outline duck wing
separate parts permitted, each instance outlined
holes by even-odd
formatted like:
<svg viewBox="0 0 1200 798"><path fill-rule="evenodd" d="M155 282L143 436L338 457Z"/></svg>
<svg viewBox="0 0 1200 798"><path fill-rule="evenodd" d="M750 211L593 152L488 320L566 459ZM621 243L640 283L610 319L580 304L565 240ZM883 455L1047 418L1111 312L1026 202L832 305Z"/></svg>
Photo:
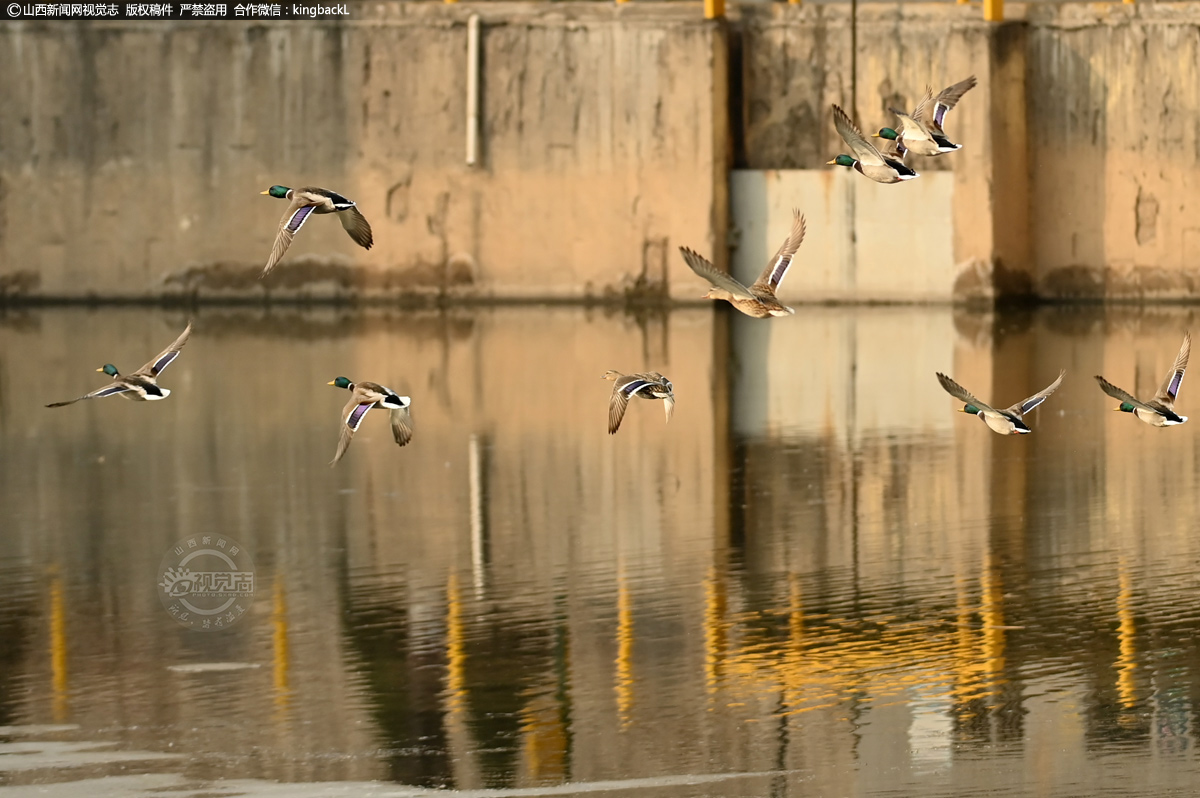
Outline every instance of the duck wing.
<svg viewBox="0 0 1200 798"><path fill-rule="evenodd" d="M331 467L337 463L344 455L349 446L353 436L357 430L368 411L375 406L375 402L363 400L361 396L356 391L342 411L342 427L337 450L333 459L330 463Z"/></svg>
<svg viewBox="0 0 1200 798"><path fill-rule="evenodd" d="M1190 354L1191 337L1189 331L1185 337L1172 369L1168 374L1155 396L1154 400L1170 408L1175 400L1187 367Z"/></svg>
<svg viewBox="0 0 1200 798"><path fill-rule="evenodd" d="M1041 391L1026 399L1011 406L1006 411L1022 416L1026 413L1030 412L1042 403L1052 394L1056 391L1061 384L1065 376L1065 370L1061 370L1056 380L1050 385Z"/></svg>
<svg viewBox="0 0 1200 798"><path fill-rule="evenodd" d="M192 331L193 323L189 320L187 327L171 344L153 359L134 372L134 376L143 376L155 378L179 355L180 351L187 342Z"/></svg>
<svg viewBox="0 0 1200 798"><path fill-rule="evenodd" d="M338 217L343 227L353 240L360 246L367 249L371 248L373 244L373 237L370 225L356 206L351 206L349 209L339 212Z"/></svg>
<svg viewBox="0 0 1200 798"><path fill-rule="evenodd" d="M296 234L312 214L316 207L329 202L327 198L313 195L307 191L293 192L293 199L281 220L269 259L259 279L266 276L276 265L286 252Z"/></svg>
<svg viewBox="0 0 1200 798"><path fill-rule="evenodd" d="M922 129L926 120L926 115L929 111L930 102L933 102L933 96L932 87L927 85L925 92L921 99L915 107L911 115L907 115L902 112L898 112L893 109L888 109L900 116L908 116L912 119L921 122Z"/></svg>
<svg viewBox="0 0 1200 798"><path fill-rule="evenodd" d="M879 151L869 142L839 106L833 105L833 116L835 127L839 134L850 148L859 162L866 165L883 166L888 165Z"/></svg>
<svg viewBox="0 0 1200 798"><path fill-rule="evenodd" d="M806 223L805 218L798 210L793 209L793 222L790 233L773 257L768 263L763 272L751 288L766 288L773 294L778 288L785 276L799 247L803 240L806 232Z"/></svg>
<svg viewBox="0 0 1200 798"><path fill-rule="evenodd" d="M974 406L984 411L989 411L994 413L998 412L988 405L982 402L960 385L946 375L939 372L936 375L939 382L948 393L966 403Z"/></svg>
<svg viewBox="0 0 1200 798"><path fill-rule="evenodd" d="M393 433L394 439L398 446L404 446L411 441L413 433L412 419L410 410L408 406L398 408L392 408L390 411L390 420Z"/></svg>
<svg viewBox="0 0 1200 798"><path fill-rule="evenodd" d="M974 74L967 78L942 90L936 97L932 118L928 120L928 126L935 134L944 135L943 125L946 114L955 107L964 94L978 84Z"/></svg>
<svg viewBox="0 0 1200 798"><path fill-rule="evenodd" d="M757 301L757 299L745 286L729 275L716 269L712 263L697 253L685 247L679 247L685 261L692 271L708 281L714 286L725 290L737 298Z"/></svg>
<svg viewBox="0 0 1200 798"><path fill-rule="evenodd" d="M1100 375L1095 375L1095 378L1103 391L1111 397L1123 403L1127 403L1135 407L1144 409L1152 412L1159 413L1160 411L1146 403L1137 399L1125 391L1113 385Z"/></svg>
<svg viewBox="0 0 1200 798"><path fill-rule="evenodd" d="M933 141L933 136L927 126L921 120L920 115L930 96L928 92L924 100L918 105L918 109L911 114L892 108L888 109L902 121L899 132L899 138L906 138L911 141L922 140Z"/></svg>
<svg viewBox="0 0 1200 798"><path fill-rule="evenodd" d="M69 405L79 401L110 396L129 391L134 389L132 387L120 381L115 381L109 385L87 394L70 400L48 404L44 406L50 408L60 407Z"/></svg>
<svg viewBox="0 0 1200 798"><path fill-rule="evenodd" d="M633 374L617 378L610 398L609 415L609 434L614 434L619 428L631 397L644 391L651 391L662 386L658 381L645 374Z"/></svg>

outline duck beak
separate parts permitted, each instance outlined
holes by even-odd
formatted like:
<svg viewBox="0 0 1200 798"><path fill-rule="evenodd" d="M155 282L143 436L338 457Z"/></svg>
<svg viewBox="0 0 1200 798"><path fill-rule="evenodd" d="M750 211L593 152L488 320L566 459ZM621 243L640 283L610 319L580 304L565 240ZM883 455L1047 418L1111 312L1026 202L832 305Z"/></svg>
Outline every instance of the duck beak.
<svg viewBox="0 0 1200 798"><path fill-rule="evenodd" d="M98 368L94 370L97 372L104 372L104 369L102 368Z"/></svg>
<svg viewBox="0 0 1200 798"><path fill-rule="evenodd" d="M965 408L956 408L956 411L961 413L965 413L966 412Z"/></svg>
<svg viewBox="0 0 1200 798"><path fill-rule="evenodd" d="M1120 412L1121 410L1120 406L1116 408L1112 408L1113 412Z"/></svg>
<svg viewBox="0 0 1200 798"><path fill-rule="evenodd" d="M836 163L836 159L827 162L827 165L835 165Z"/></svg>
<svg viewBox="0 0 1200 798"><path fill-rule="evenodd" d="M330 386L335 386L335 381L331 381L326 384Z"/></svg>
<svg viewBox="0 0 1200 798"><path fill-rule="evenodd" d="M265 191L261 191L260 194L264 195L268 195L270 193L269 190L263 190Z"/></svg>
<svg viewBox="0 0 1200 798"><path fill-rule="evenodd" d="M878 133L874 133L870 135L873 137L880 137L880 134Z"/></svg>

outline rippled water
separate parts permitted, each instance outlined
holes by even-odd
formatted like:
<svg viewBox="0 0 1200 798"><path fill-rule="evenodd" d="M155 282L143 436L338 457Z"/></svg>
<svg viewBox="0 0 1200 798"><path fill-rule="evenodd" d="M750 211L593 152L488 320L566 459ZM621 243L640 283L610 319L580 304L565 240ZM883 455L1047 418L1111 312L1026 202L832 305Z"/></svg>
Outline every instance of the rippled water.
<svg viewBox="0 0 1200 798"><path fill-rule="evenodd" d="M566 307L427 313L203 309L183 355L161 376L172 397L152 404L106 399L50 410L41 406L101 386L93 369L109 360L130 371L161 350L187 323L184 312L137 309L7 311L0 321L0 790L2 795L417 795L430 788L530 795L1188 795L1200 775L1195 744L1200 678L1200 598L1196 423L1160 431L1116 413L1090 377L1098 372L1137 394L1154 392L1194 319L1191 309L1059 309L994 316L937 308L805 308L789 319L760 322L702 308L646 317ZM208 534L232 537L253 554L257 591L246 616L223 631L195 632L174 621L157 598L160 562L177 539ZM378 381L413 397L414 442L398 449L383 419L369 416L342 463L330 470L345 393L323 384L338 375ZM932 376L944 370L982 398L1006 406L1050 383L1065 368L1065 385L1032 416L1033 435L1002 438L956 408ZM679 404L669 426L657 404L634 402L618 435L607 436L608 370L658 369L673 379ZM1184 381L1180 412L1200 414L1200 389Z"/></svg>

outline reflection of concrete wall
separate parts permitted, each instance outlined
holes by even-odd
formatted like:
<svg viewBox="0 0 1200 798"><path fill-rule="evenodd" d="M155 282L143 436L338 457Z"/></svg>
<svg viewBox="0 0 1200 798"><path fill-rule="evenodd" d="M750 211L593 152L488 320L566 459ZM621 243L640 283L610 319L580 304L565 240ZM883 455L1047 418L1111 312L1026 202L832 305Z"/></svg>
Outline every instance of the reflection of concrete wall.
<svg viewBox="0 0 1200 798"><path fill-rule="evenodd" d="M464 788L482 785L505 756L515 785L796 767L799 792L841 795L923 781L949 744L1008 744L1008 753L1042 757L1051 737L1068 748L1053 755L1086 774L1107 719L1084 714L1093 705L1146 726L1145 699L1178 723L1180 695L1158 685L1189 683L1196 622L1182 599L1196 594L1196 444L1189 427L1157 431L1115 412L1089 376L1098 372L1141 394L1157 386L1195 314L1179 307L1150 313L1098 309L979 316L940 308L816 309L782 321L733 323L731 433L709 423L726 374L710 347L725 318L707 311L637 319L563 308L462 314L202 313L184 356L163 377L173 397L152 406L109 400L44 411L39 403L72 395L96 375L77 363L154 352L183 324L130 310L33 312L0 319L0 506L5 507L6 595L0 621L12 629L13 594L33 595L15 664L15 716L121 729L119 743L158 750L162 727L193 729L177 745L199 755L192 778L221 775L232 750L239 774L285 779L385 777L379 751L446 740L443 776ZM201 646L162 613L145 579L177 535L221 528L253 545L265 588L251 617L220 643ZM413 395L418 437L399 451L381 419L369 417L344 462L329 470L343 393L321 384L337 374L375 377ZM1008 403L1042 387L1064 366L1068 381L1034 416L1032 436L1002 438L960 413L931 376L944 368L978 394ZM667 427L656 403L635 404L617 437L604 430L607 367L662 367L680 388L678 415ZM472 558L471 435L483 443L487 554L477 582ZM59 579L65 607L65 689L55 694L53 590ZM199 676L164 670L172 663L219 660L259 662L261 669ZM291 645L281 657L271 587L281 583ZM708 508L735 484L733 533ZM951 755L948 780L984 765ZM725 437L733 440L734 462L714 461ZM405 724L430 736L386 737ZM1200 404L1185 382L1181 412ZM1184 655L1146 657L1140 646ZM722 794L766 794L758 785Z"/></svg>
<svg viewBox="0 0 1200 798"><path fill-rule="evenodd" d="M690 7L587 4L561 6L491 3L476 6L361 4L353 24L6 24L0 32L0 140L0 294L155 296L161 294L399 293L461 289L488 296L585 296L636 289L674 292L695 279L672 251L683 242L708 250L725 235L725 79L723 30ZM307 224L271 281L257 281L285 205L257 194L272 183L327 186L357 200L374 228L376 245L369 253L355 246L332 219ZM482 165L465 167L466 19L473 12L483 16Z"/></svg>

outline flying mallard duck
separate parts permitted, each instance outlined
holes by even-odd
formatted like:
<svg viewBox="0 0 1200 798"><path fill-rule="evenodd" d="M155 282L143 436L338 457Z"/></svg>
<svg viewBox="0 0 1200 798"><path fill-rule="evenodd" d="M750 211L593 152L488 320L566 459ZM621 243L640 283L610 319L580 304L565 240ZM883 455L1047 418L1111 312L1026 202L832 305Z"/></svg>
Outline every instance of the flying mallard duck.
<svg viewBox="0 0 1200 798"><path fill-rule="evenodd" d="M387 387L371 382L353 383L345 377L340 376L326 384L350 390L353 394L342 412L343 425L336 453L330 465L334 465L344 456L353 435L370 409L376 406L390 410L390 420L395 442L400 446L406 445L412 438L412 420L410 412L411 401L410 397L398 395Z"/></svg>
<svg viewBox="0 0 1200 798"><path fill-rule="evenodd" d="M915 178L919 175L895 156L883 154L867 140L839 106L833 105L833 114L835 126L842 138L849 146L858 159L841 153L828 163L853 168L874 181L886 184L895 183Z"/></svg>
<svg viewBox="0 0 1200 798"><path fill-rule="evenodd" d="M609 370L603 375L604 379L614 381L614 386L610 400L609 411L609 434L614 434L621 424L629 399L633 396L638 396L644 399L663 399L667 422L671 420L674 404L673 386L669 379L657 372L650 372L624 375L617 371Z"/></svg>
<svg viewBox="0 0 1200 798"><path fill-rule="evenodd" d="M805 219L798 210L794 210L791 232L755 282L747 288L731 276L718 270L711 262L686 247L679 247L684 260L695 273L710 282L713 286L703 298L726 300L744 314L757 318L792 315L794 310L779 303L775 293L786 274L795 254L803 239L806 231Z"/></svg>
<svg viewBox="0 0 1200 798"><path fill-rule="evenodd" d="M901 119L900 131L885 127L873 135L897 142L900 147L925 156L933 156L960 149L962 145L953 143L946 137L943 126L946 113L954 107L965 93L978 83L973 75L945 89L934 98L931 87L927 87L926 93L911 115L895 109L889 109ZM932 102L933 106L932 114L928 113Z"/></svg>
<svg viewBox="0 0 1200 798"><path fill-rule="evenodd" d="M1189 360L1191 340L1190 332L1185 334L1185 338L1173 366L1153 399L1145 402L1140 401L1121 389L1114 386L1099 375L1094 376L1104 393L1122 402L1115 410L1132 413L1140 420L1153 426L1160 427L1181 424L1187 422L1187 417L1178 415L1174 411L1174 404Z"/></svg>
<svg viewBox="0 0 1200 798"><path fill-rule="evenodd" d="M344 229L356 243L369 250L374 242L371 227L354 202L333 191L316 187L306 187L297 190L276 184L261 194L291 201L289 206L281 221L271 254L260 278L265 277L275 266L286 252L294 237L312 213L322 214L337 213Z"/></svg>
<svg viewBox="0 0 1200 798"><path fill-rule="evenodd" d="M130 375L121 375L113 364L106 364L95 371L104 373L114 379L109 385L75 399L45 405L50 408L66 406L82 400L105 397L119 394L130 400L141 401L152 401L164 399L171 393L169 389L161 388L156 383L157 377L178 355L190 336L193 324L189 321L187 327L171 345L149 362Z"/></svg>
<svg viewBox="0 0 1200 798"><path fill-rule="evenodd" d="M1030 429L1023 420L1024 416L1045 401L1060 385L1065 375L1064 369L1052 384L1043 390L1005 410L997 410L981 402L961 386L942 373L936 375L943 388L954 397L968 403L958 411L976 415L984 421L991 430L1004 435L1030 433Z"/></svg>

